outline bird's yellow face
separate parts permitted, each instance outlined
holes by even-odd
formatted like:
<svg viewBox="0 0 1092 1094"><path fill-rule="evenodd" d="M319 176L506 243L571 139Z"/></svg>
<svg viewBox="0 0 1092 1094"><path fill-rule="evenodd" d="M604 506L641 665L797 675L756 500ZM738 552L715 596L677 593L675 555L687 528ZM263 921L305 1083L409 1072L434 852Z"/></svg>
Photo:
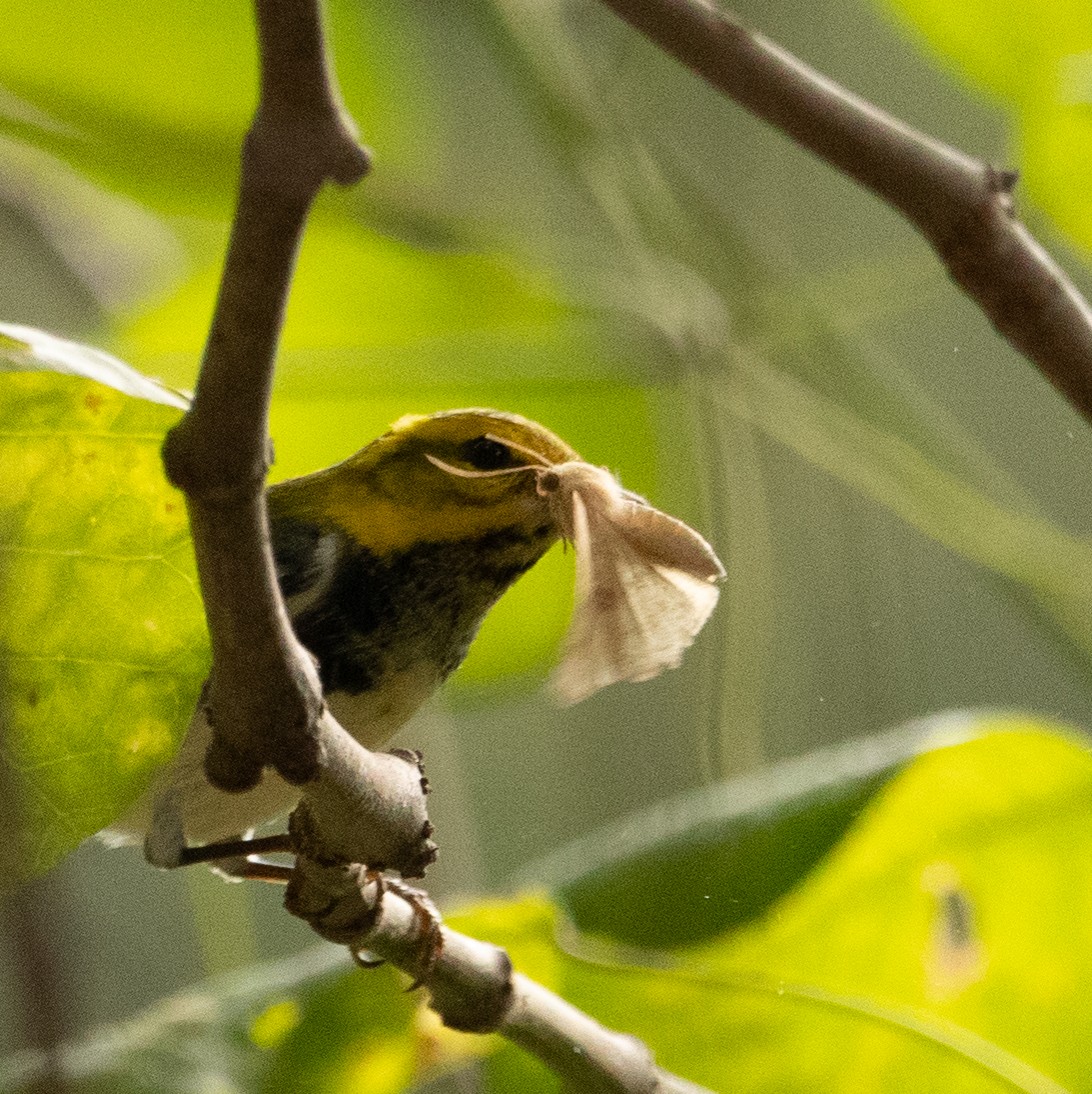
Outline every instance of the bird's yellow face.
<svg viewBox="0 0 1092 1094"><path fill-rule="evenodd" d="M578 458L573 449L544 427L519 416L491 410L475 409L404 418L353 457L330 469L273 487L270 498L271 511L346 531L356 542L381 555L404 550L422 542L471 540L503 530L540 536L552 523L547 502L537 490L533 471L498 475L480 474L529 465L528 451L536 453L543 463L560 463Z"/></svg>

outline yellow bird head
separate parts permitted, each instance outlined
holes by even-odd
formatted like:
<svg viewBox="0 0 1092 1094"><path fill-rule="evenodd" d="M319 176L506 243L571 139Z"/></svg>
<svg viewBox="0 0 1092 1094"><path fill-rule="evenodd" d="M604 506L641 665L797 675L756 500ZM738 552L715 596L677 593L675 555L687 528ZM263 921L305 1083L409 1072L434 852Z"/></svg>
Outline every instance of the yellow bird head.
<svg viewBox="0 0 1092 1094"><path fill-rule="evenodd" d="M403 550L425 541L466 541L504 530L545 540L543 548L557 536L546 499L538 492L535 474L479 474L529 465L532 451L547 465L579 459L574 450L545 427L518 415L483 408L402 417L390 430L341 464L305 477L279 484L270 490L270 507L274 517L288 516L344 531L357 543L381 555ZM468 476L454 475L450 469L465 470Z"/></svg>

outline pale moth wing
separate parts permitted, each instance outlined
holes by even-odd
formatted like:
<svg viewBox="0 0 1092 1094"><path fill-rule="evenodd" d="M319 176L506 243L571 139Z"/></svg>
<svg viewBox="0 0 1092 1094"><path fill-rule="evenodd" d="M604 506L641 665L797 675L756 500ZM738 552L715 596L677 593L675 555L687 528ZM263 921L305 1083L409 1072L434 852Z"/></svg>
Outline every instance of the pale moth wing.
<svg viewBox="0 0 1092 1094"><path fill-rule="evenodd" d="M680 663L683 653L707 621L719 598L716 582L724 575L723 567L706 541L688 525L626 494L610 471L574 461L551 468L540 485L549 495L557 522L576 549L576 606L560 663L550 683L560 700L571 705L613 682L646 680Z"/></svg>
<svg viewBox="0 0 1092 1094"><path fill-rule="evenodd" d="M682 656L711 614L720 595L716 585L726 572L710 545L692 528L626 491L609 471L577 460L553 465L532 450L502 440L534 461L521 467L478 472L456 467L430 454L426 459L452 474L469 478L534 472L539 493L546 498L560 534L574 545L576 557L576 603L561 662L551 679L551 687L562 703L575 704L613 682L646 680L680 663Z"/></svg>

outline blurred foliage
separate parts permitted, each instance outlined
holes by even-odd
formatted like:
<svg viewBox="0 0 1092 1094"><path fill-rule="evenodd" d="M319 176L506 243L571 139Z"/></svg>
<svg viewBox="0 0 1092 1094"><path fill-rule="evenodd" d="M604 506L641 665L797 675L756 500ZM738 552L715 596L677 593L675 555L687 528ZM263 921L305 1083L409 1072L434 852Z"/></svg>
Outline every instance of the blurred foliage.
<svg viewBox="0 0 1092 1094"><path fill-rule="evenodd" d="M981 730L977 719L956 715L927 719L879 737L858 740L763 771L744 779L703 787L626 817L610 829L595 831L535 865L535 875L557 892L567 913L582 930L636 947L655 949L693 944L761 918L839 843L869 801L918 754L965 739ZM639 892L643 915L634 918L631 910Z"/></svg>
<svg viewBox="0 0 1092 1094"><path fill-rule="evenodd" d="M1032 1066L1077 1090L1092 1088L1083 1057L1086 891L1072 865L1087 856L1087 756L1073 743L968 717L943 723L964 743L933 750L928 727L812 755L809 750L936 710L990 705L1091 725L1087 426L952 288L923 243L877 203L720 99L596 5L569 0L329 0L330 36L346 101L377 157L373 178L318 202L289 309L272 422L281 477L347 456L405 412L491 404L539 418L635 489L707 531L730 568L719 613L680 671L654 684L614 689L562 717L533 694L566 621L570 561L556 551L493 612L443 711L422 720L444 849L439 888L550 878L555 897L598 942L565 928L556 942L552 906L532 901L477 910L463 925L511 945L518 964L610 1022L648 1036L664 1064L730 1090L1055 1090ZM5 2L0 87L0 316L103 346L175 387L191 386L213 301L256 73L249 9L225 4ZM56 687L79 688L88 705L24 718L4 755L47 788L28 807L54 815L58 780L81 798L51 829L72 841L149 775L124 748L139 730L115 706L163 647L136 639L119 608L141 602L153 560L113 557L109 574L87 568L102 535L147 539L147 513L163 515L153 453L175 410L106 395L121 441L85 434L87 381L0 374L0 484L34 505L34 553L5 552L5 649L69 659ZM852 90L986 161L1022 167L1021 208L1052 247L1088 247L1088 22L1077 5L940 4L908 0L740 0L740 16ZM412 1015L393 974L339 976L316 955L178 999L66 1057L91 1090L398 1089L421 1072L471 1063L483 1090L549 1089L541 1070L518 1051L450 1036ZM68 964L88 1003L83 1024L164 992L163 940L184 941L155 910L171 882L135 872L124 895L87 850L66 876L128 941L109 963ZM181 628L159 707L143 711L159 727L200 678L203 641ZM891 26L892 8L918 28L958 77L950 82ZM254 900L259 945L272 948L284 914ZM715 778L801 752L800 764L724 785ZM132 649L129 684L101 671L105 647ZM189 618L196 602L183 581L162 617ZM44 628L29 596L48 577L54 599ZM25 449L11 437L29 413L45 423ZM649 971L606 934L671 966ZM584 831L585 839L529 868L528 859ZM121 443L130 456L110 468L104 449ZM33 850L42 865L61 849L57 841ZM13 659L12 697L29 694ZM72 458L95 450L95 474Z"/></svg>
<svg viewBox="0 0 1092 1094"><path fill-rule="evenodd" d="M566 922L546 897L497 900L448 918L452 927L505 947L523 972L609 1024L645 1039L660 1064L714 1090L745 1094L772 1091L830 1091L1064 1094L1092 1088L1086 994L1090 950L1085 945L1092 889L1074 881L1073 865L1092 855L1092 754L1054 727L1016 718L967 716L911 726L861 746L876 775L862 794L863 763L846 749L775 769L755 781L717 787L718 823L711 795L679 799L626 822L642 833L640 854L615 830L590 836L561 856L576 862L593 846L599 860L586 869L582 902L571 879L554 896L576 916ZM127 1024L66 1048L61 1060L77 1094L84 1091L296 1090L393 1092L462 1067L477 1069L479 1090L506 1094L557 1089L545 1070L500 1040L449 1032L401 990L404 980L387 969L363 973L326 948L284 965L190 991ZM814 816L825 807L813 792L820 783L828 800L840 794L856 803L857 814L832 841L814 838L810 857L800 855L802 791ZM785 870L781 890L739 918L733 888L747 901L760 866L773 862ZM692 862L683 879L662 871L697 848L680 848L681 834L701 831L706 871ZM20 1090L35 1066L27 1057L7 1062L5 1089ZM710 935L701 900L717 905L723 928ZM646 930L636 922L644 914L660 924L653 948ZM697 921L708 937L692 945Z"/></svg>

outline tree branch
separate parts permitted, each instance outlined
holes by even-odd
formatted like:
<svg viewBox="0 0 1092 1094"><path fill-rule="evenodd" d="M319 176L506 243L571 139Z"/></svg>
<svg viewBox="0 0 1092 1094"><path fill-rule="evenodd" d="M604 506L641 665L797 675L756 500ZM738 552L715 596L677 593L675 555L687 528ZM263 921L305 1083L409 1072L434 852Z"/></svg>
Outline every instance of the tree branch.
<svg viewBox="0 0 1092 1094"><path fill-rule="evenodd" d="M16 1012L25 1044L39 1052L40 1066L29 1094L65 1094L68 1088L60 1063L61 1046L70 1026L72 990L56 945L69 928L65 896L54 875L17 887L10 884L27 878L30 864L23 785L8 757L8 737L7 679L0 671L0 832L4 833L0 857L0 874L8 884L0 888L0 922L3 926ZM3 569L0 565L0 590L5 586Z"/></svg>
<svg viewBox="0 0 1092 1094"><path fill-rule="evenodd" d="M310 206L327 179L347 184L364 177L370 162L342 108L327 64L318 0L256 0L261 63L260 101L243 149L240 192L217 303L191 409L165 441L164 460L169 479L185 492L214 661L204 702L213 736L204 764L210 783L224 790L245 790L256 784L267 765L296 785L307 782L317 820L299 829L352 847L363 861L381 862L416 876L434 856L419 770L400 759L366 752L326 712L314 661L293 634L277 585L270 548L263 486L269 461L268 416L276 351L298 248ZM362 830L346 802L358 806L373 823ZM342 809L322 808L332 798Z"/></svg>
<svg viewBox="0 0 1092 1094"><path fill-rule="evenodd" d="M565 1089L593 1094L701 1094L704 1089L657 1068L647 1047L637 1039L610 1030L537 983L513 971L506 951L439 925L412 894L390 889L376 873L357 867L322 867L301 857L286 892L286 907L328 940L379 956L403 970L430 991L430 1005L450 1028L477 1033L497 1032L532 1053L567 1084Z"/></svg>
<svg viewBox="0 0 1092 1094"><path fill-rule="evenodd" d="M267 433L274 360L298 246L311 203L325 181L355 182L369 166L342 111L326 62L317 0L256 0L261 67L261 100L243 151L241 189L217 305L191 409L166 440L163 456L170 480L185 492L213 653L213 668L205 701L213 736L206 760L206 775L225 791L251 788L269 765L290 781L306 785L289 824L297 854L288 891L288 905L325 937L374 948L400 965L423 972L442 1015L459 1029L499 1030L535 1052L580 1091L692 1091L699 1089L657 1072L644 1045L603 1028L544 989L512 973L506 954L437 926L421 901L394 895L378 871L388 867L411 877L422 872L435 853L423 806L425 789L416 754L376 754L363 749L325 710L314 664L292 632L274 575L264 497L269 445Z"/></svg>
<svg viewBox="0 0 1092 1094"><path fill-rule="evenodd" d="M213 652L213 666L207 702L214 737L205 763L210 782L223 789L245 790L257 782L267 764L291 782L301 783L316 774L318 758L317 720L322 706L321 689L310 657L293 636L277 587L269 545L263 486L269 461L268 419L275 355L298 247L310 205L326 179L350 183L364 176L369 162L343 112L327 69L318 0L258 0L256 7L262 64L259 108L244 145L240 194L220 291L191 410L166 439L164 458L169 479L185 492Z"/></svg>
<svg viewBox="0 0 1092 1094"><path fill-rule="evenodd" d="M999 171L925 135L841 87L704 0L602 0L618 15L729 97L868 189L901 212L927 239L964 292L980 306L998 331L1057 387L1084 416L1092 421L1092 309L1060 268L1013 214L1011 194L1016 182L1015 173Z"/></svg>

